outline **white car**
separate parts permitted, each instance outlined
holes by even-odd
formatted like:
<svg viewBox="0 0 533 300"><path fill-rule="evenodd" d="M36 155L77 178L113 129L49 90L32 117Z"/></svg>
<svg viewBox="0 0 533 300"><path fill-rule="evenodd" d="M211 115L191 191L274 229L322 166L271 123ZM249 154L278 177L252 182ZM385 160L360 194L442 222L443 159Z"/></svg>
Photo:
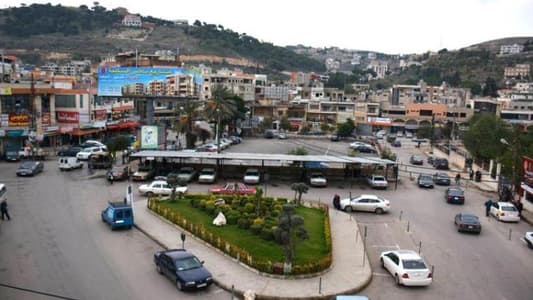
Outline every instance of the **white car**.
<svg viewBox="0 0 533 300"><path fill-rule="evenodd" d="M260 181L260 173L258 169L252 168L248 168L250 169L247 169L244 175L243 181L247 184L258 184Z"/></svg>
<svg viewBox="0 0 533 300"><path fill-rule="evenodd" d="M375 195L360 195L355 197L343 199L340 202L340 209L348 212L357 211L361 211L374 212L378 214L381 214L390 210L390 201Z"/></svg>
<svg viewBox="0 0 533 300"><path fill-rule="evenodd" d="M506 202L493 202L492 206L490 208L490 212L497 220L507 222L518 222L520 221L520 217L517 209L512 203Z"/></svg>
<svg viewBox="0 0 533 300"><path fill-rule="evenodd" d="M533 249L533 231L531 232L526 232L524 237L522 239L528 246L531 249Z"/></svg>
<svg viewBox="0 0 533 300"><path fill-rule="evenodd" d="M91 147L85 148L84 149L76 154L76 157L81 160L88 160L90 155L95 154L106 154L107 152L107 148L104 147L106 146L95 146Z"/></svg>
<svg viewBox="0 0 533 300"><path fill-rule="evenodd" d="M388 187L388 183L385 177L380 175L372 175L367 178L367 180L368 184L373 188L381 188L385 189Z"/></svg>
<svg viewBox="0 0 533 300"><path fill-rule="evenodd" d="M326 187L327 185L327 180L324 174L320 172L312 172L309 178L309 182L311 186L318 187Z"/></svg>
<svg viewBox="0 0 533 300"><path fill-rule="evenodd" d="M357 148L361 147L373 148L373 146L367 143L363 142L355 141L357 142L354 142L350 143L349 147L352 149L359 149Z"/></svg>
<svg viewBox="0 0 533 300"><path fill-rule="evenodd" d="M70 170L83 167L83 162L81 162L78 158L74 157L60 157L58 160L58 167L61 171L66 170Z"/></svg>
<svg viewBox="0 0 533 300"><path fill-rule="evenodd" d="M170 195L172 191L172 190L171 186L165 181L153 181L152 183L139 186L138 190L141 195L151 196L156 195ZM186 186L182 186L180 187L176 187L176 193L183 193L187 192L188 188Z"/></svg>
<svg viewBox="0 0 533 300"><path fill-rule="evenodd" d="M199 174L198 181L200 183L214 183L216 180L216 172L214 168L203 168Z"/></svg>
<svg viewBox="0 0 533 300"><path fill-rule="evenodd" d="M425 262L415 251L409 250L396 250L392 251L386 251L381 253L380 258L382 267L389 271L398 285L413 286L426 286L432 284L432 273Z"/></svg>

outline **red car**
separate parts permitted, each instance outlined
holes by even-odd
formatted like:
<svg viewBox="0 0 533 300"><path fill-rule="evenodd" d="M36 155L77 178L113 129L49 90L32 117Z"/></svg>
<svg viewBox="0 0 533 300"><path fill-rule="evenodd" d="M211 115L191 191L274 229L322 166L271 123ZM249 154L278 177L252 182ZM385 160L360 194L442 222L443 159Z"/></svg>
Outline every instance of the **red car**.
<svg viewBox="0 0 533 300"><path fill-rule="evenodd" d="M227 182L224 186L215 186L209 189L209 192L215 194L235 194L244 195L255 194L256 190L254 187L250 187L242 183L231 182Z"/></svg>

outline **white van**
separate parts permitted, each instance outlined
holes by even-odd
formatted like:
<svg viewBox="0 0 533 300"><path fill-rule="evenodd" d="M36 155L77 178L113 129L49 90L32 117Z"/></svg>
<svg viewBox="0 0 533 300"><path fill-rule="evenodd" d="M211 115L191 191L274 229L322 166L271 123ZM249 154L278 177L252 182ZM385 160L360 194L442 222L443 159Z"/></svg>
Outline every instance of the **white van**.
<svg viewBox="0 0 533 300"><path fill-rule="evenodd" d="M7 199L7 189L5 185L5 184L0 183L0 202L6 201Z"/></svg>
<svg viewBox="0 0 533 300"><path fill-rule="evenodd" d="M83 167L83 162L78 159L79 158L73 157L60 157L58 161L58 166L61 171L66 170L70 170Z"/></svg>

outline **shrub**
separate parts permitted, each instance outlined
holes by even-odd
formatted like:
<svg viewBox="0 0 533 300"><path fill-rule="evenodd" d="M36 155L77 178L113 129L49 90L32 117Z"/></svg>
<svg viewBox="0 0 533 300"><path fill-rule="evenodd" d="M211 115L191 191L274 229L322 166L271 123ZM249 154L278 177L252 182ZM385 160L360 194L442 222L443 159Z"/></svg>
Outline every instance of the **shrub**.
<svg viewBox="0 0 533 300"><path fill-rule="evenodd" d="M230 211L226 217L227 222L230 226L231 225L237 224L237 222L241 216L239 212L237 211Z"/></svg>
<svg viewBox="0 0 533 300"><path fill-rule="evenodd" d="M239 228L246 229L248 229L250 227L250 223L247 217L241 216L238 220L237 224Z"/></svg>
<svg viewBox="0 0 533 300"><path fill-rule="evenodd" d="M200 201L199 206L200 209L204 210L206 209L206 205L208 201L209 200L204 199Z"/></svg>
<svg viewBox="0 0 533 300"><path fill-rule="evenodd" d="M208 214L213 215L214 215L216 211L215 211L217 207L216 207L214 203L210 201L208 201L205 206L205 209Z"/></svg>
<svg viewBox="0 0 533 300"><path fill-rule="evenodd" d="M255 218L253 221L251 226L250 227L251 231L255 234L259 234L260 233L262 228L264 224L264 219L260 218Z"/></svg>
<svg viewBox="0 0 533 300"><path fill-rule="evenodd" d="M244 211L248 213L251 213L255 211L255 207L254 204L250 203L246 203L245 208L244 206Z"/></svg>
<svg viewBox="0 0 533 300"><path fill-rule="evenodd" d="M270 228L265 227L267 226L263 226L262 230L261 228L260 236L265 240L270 241L274 239L273 232L274 231Z"/></svg>
<svg viewBox="0 0 533 300"><path fill-rule="evenodd" d="M278 197L276 200L276 202L280 203L282 205L288 203L288 199L283 197Z"/></svg>
<svg viewBox="0 0 533 300"><path fill-rule="evenodd" d="M270 216L273 218L278 218L281 212L281 210L279 210L275 209L275 210L270 211Z"/></svg>

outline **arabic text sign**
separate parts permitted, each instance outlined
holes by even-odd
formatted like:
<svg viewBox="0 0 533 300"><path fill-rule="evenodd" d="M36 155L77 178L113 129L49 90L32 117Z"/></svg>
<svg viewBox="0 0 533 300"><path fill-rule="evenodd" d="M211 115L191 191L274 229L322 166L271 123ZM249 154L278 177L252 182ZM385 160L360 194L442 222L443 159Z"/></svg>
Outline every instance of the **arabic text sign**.
<svg viewBox="0 0 533 300"><path fill-rule="evenodd" d="M68 123L75 124L79 123L79 114L78 112L62 111L56 111L56 119L58 123Z"/></svg>
<svg viewBox="0 0 533 300"><path fill-rule="evenodd" d="M172 76L187 75L193 76L194 80L197 84L201 84L202 80L201 76L183 68L173 67L164 68L160 67L155 68L149 67L98 67L98 96L119 96L135 94L142 95L150 94L165 95L166 89L162 88L169 82L174 81Z"/></svg>

